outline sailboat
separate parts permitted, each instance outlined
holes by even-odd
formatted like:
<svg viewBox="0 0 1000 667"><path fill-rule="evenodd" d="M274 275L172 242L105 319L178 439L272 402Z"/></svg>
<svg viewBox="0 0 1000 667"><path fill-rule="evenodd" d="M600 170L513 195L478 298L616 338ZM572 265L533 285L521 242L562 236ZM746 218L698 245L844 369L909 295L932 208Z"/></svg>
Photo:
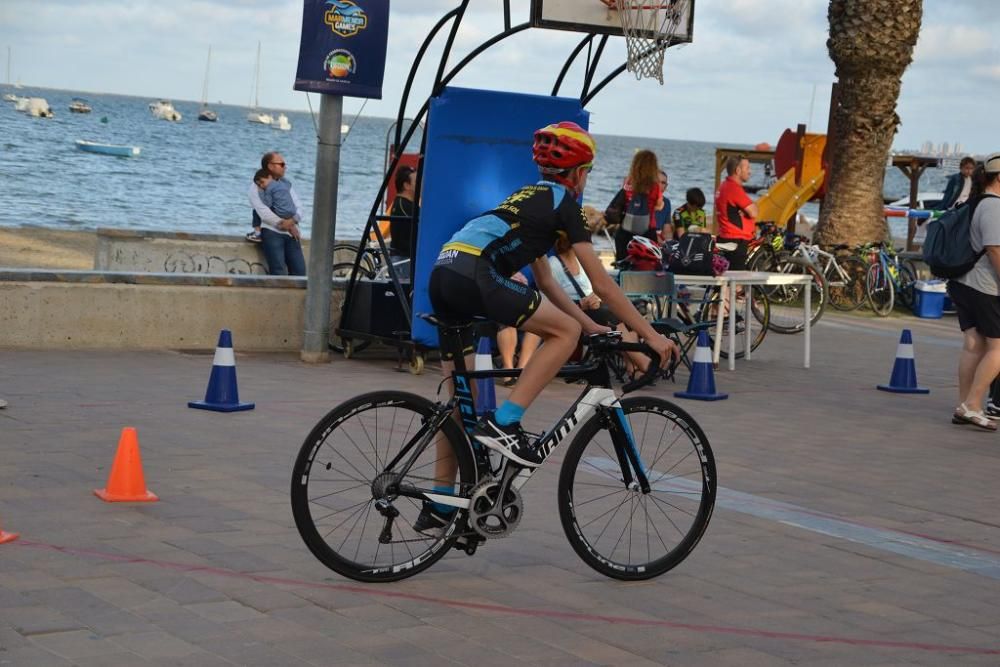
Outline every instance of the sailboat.
<svg viewBox="0 0 1000 667"><path fill-rule="evenodd" d="M198 115L198 121L204 121L215 122L219 119L216 112L208 108L207 102L208 88L208 82L211 58L211 46L209 46L208 54L201 101L201 108Z"/></svg>
<svg viewBox="0 0 1000 667"><path fill-rule="evenodd" d="M274 122L274 118L270 114L259 111L259 90L260 70L261 48L261 43L258 41L258 46L255 73L254 96L253 105L247 115L247 120L252 123L258 123L266 125L270 125Z"/></svg>
<svg viewBox="0 0 1000 667"><path fill-rule="evenodd" d="M6 84L9 90L11 86L11 48L8 46L6 78ZM16 103L20 97L8 91L3 96L3 100Z"/></svg>

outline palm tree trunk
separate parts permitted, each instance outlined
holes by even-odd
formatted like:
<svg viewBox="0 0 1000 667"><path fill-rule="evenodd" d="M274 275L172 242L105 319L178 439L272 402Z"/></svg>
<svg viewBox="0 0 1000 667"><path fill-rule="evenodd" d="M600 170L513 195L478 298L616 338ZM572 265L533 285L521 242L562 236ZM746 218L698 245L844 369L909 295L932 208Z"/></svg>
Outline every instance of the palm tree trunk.
<svg viewBox="0 0 1000 667"><path fill-rule="evenodd" d="M899 119L895 110L901 87L901 77L910 63L919 32L922 15L922 0L831 0L828 12L830 36L826 46L835 65L838 84L832 112L833 125L828 143L829 171L826 194L815 234L817 242L827 246L840 243L855 244L886 238L888 230L884 220L882 192L886 166Z"/></svg>

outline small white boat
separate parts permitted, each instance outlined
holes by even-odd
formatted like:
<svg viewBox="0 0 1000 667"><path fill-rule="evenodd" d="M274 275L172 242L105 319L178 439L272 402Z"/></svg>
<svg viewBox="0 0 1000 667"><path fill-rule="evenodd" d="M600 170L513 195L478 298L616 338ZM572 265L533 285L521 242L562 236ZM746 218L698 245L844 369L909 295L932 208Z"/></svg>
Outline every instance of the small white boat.
<svg viewBox="0 0 1000 667"><path fill-rule="evenodd" d="M204 106L199 112L198 117L198 121L216 122L218 119L218 114L214 111Z"/></svg>
<svg viewBox="0 0 1000 667"><path fill-rule="evenodd" d="M347 135L351 128L351 126L347 124L342 124L341 127L341 134L345 136Z"/></svg>
<svg viewBox="0 0 1000 667"><path fill-rule="evenodd" d="M171 102L166 100L158 100L149 104L149 109L153 116L158 119L165 120L173 122L177 122L181 120L182 116L179 112L175 110Z"/></svg>
<svg viewBox="0 0 1000 667"><path fill-rule="evenodd" d="M74 98L69 105L69 111L75 113L91 113L92 109L86 101L81 98Z"/></svg>
<svg viewBox="0 0 1000 667"><path fill-rule="evenodd" d="M91 153L121 157L135 157L140 155L141 148L137 146L117 145L99 143L82 140L76 140L77 147L81 150Z"/></svg>
<svg viewBox="0 0 1000 667"><path fill-rule="evenodd" d="M32 97L23 99L26 101L22 110L20 101L15 109L24 112L33 117L48 118L54 117L54 113L47 102L44 98Z"/></svg>
<svg viewBox="0 0 1000 667"><path fill-rule="evenodd" d="M266 113L254 110L251 110L247 115L247 120L252 123L257 123L265 125L270 125L275 121L271 114Z"/></svg>
<svg viewBox="0 0 1000 667"><path fill-rule="evenodd" d="M272 128L285 131L290 131L292 126L291 126L290 122L285 114L279 113L277 117L272 123Z"/></svg>

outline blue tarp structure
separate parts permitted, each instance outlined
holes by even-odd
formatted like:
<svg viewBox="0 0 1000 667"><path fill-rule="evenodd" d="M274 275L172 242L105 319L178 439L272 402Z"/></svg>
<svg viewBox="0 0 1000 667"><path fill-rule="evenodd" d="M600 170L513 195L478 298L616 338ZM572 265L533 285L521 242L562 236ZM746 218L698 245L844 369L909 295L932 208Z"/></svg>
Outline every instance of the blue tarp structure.
<svg viewBox="0 0 1000 667"><path fill-rule="evenodd" d="M586 129L589 125L589 114L576 99L448 87L439 97L432 99L428 118L427 139L422 185L420 223L417 242L413 307L412 338L420 345L437 347L437 331L416 315L431 312L427 288L430 272L443 244L469 220L493 208L519 187L539 180L538 171L532 160L533 134L537 129L558 121L574 121Z"/></svg>

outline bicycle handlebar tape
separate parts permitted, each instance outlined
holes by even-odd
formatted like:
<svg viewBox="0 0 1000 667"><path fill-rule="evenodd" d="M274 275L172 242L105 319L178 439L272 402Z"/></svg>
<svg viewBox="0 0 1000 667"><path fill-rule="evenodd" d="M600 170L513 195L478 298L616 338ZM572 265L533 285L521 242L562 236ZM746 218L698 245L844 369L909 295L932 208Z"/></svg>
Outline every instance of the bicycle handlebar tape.
<svg viewBox="0 0 1000 667"><path fill-rule="evenodd" d="M255 403L241 403L239 400L235 362L231 331L223 329L220 333L218 344L216 349L211 373L204 401L192 401L187 404L191 408L220 412L231 412L251 410L255 407Z"/></svg>
<svg viewBox="0 0 1000 667"><path fill-rule="evenodd" d="M919 394L928 394L930 390L918 386L915 365L915 359L911 331L907 329L903 329L899 343L889 385L877 385L878 390L896 393Z"/></svg>
<svg viewBox="0 0 1000 667"><path fill-rule="evenodd" d="M712 351L708 333L702 329L699 333L687 390L682 392L675 392L674 397L706 401L715 401L727 399L729 394L717 392L714 377Z"/></svg>
<svg viewBox="0 0 1000 667"><path fill-rule="evenodd" d="M475 401L477 415L481 416L497 409L494 381L493 378L476 378L477 394ZM476 371L489 371L493 370L491 339L487 336L481 336L478 341L474 367Z"/></svg>

